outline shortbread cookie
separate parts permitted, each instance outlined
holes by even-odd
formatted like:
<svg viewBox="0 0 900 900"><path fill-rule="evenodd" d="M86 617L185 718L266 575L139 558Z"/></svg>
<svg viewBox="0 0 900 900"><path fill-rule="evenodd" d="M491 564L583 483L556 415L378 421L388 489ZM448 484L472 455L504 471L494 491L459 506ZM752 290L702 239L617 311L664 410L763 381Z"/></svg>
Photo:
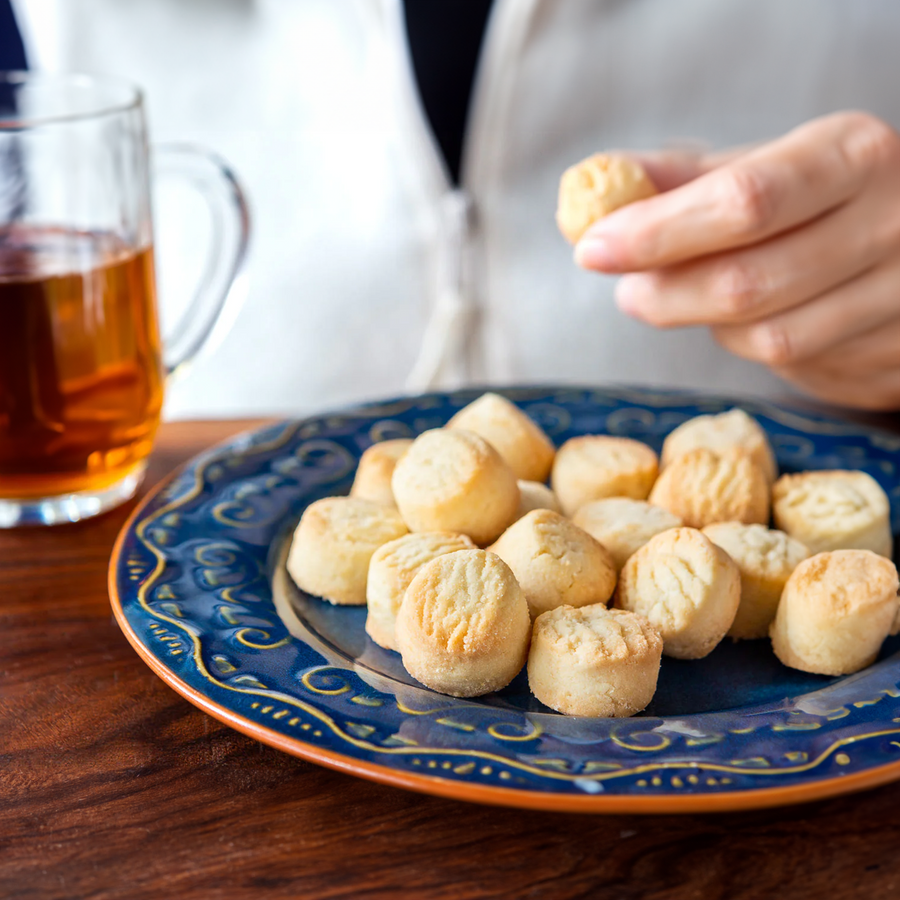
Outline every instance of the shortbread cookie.
<svg viewBox="0 0 900 900"><path fill-rule="evenodd" d="M503 397L493 393L486 393L456 413L448 423L448 428L461 428L479 435L491 444L512 469L518 479L542 482L548 477L555 453L555 447L549 438L537 424L515 405Z"/></svg>
<svg viewBox="0 0 900 900"><path fill-rule="evenodd" d="M569 168L563 173L560 183L556 219L560 231L570 243L575 244L595 221L617 209L632 202L654 196L658 191L640 163L626 156L598 153Z"/></svg>
<svg viewBox="0 0 900 900"><path fill-rule="evenodd" d="M593 501L582 506L572 517L572 521L602 544L612 555L617 571L621 570L628 558L654 536L664 531L684 524L679 517L662 508L644 501L621 497L616 497Z"/></svg>
<svg viewBox="0 0 900 900"><path fill-rule="evenodd" d="M611 555L587 533L559 514L545 509L539 509L528 513L512 525L489 549L503 559L510 567L525 595L532 618L564 604L575 607L608 602L616 583L616 571Z"/></svg>
<svg viewBox="0 0 900 900"><path fill-rule="evenodd" d="M737 565L740 572L741 588L740 606L728 635L736 639L753 639L766 637L775 615L782 592L789 577L799 563L811 555L803 544L780 531L770 529L760 524L745 525L738 522L724 522L706 526L702 531L715 544L725 550Z"/></svg>
<svg viewBox="0 0 900 900"><path fill-rule="evenodd" d="M703 658L715 648L731 627L740 602L740 578L738 568L725 551L715 545L700 531L690 528L674 528L654 536L627 561L621 573L616 598L616 606L644 615L659 630L664 642L664 654L683 659Z"/></svg>
<svg viewBox="0 0 900 900"><path fill-rule="evenodd" d="M873 663L884 640L892 630L898 611L898 574L893 562L868 550L837 550L816 555L799 564L787 582L771 630L772 645L777 656L785 665L807 672L835 676L853 673Z"/></svg>
<svg viewBox="0 0 900 900"><path fill-rule="evenodd" d="M628 438L599 435L589 435L570 439L559 449L553 466L551 484L564 513L571 517L584 503L607 497L622 496L646 500L658 473L658 461L655 452L645 444Z"/></svg>
<svg viewBox="0 0 900 900"><path fill-rule="evenodd" d="M378 548L372 556L369 567L366 594L368 608L365 629L369 636L379 645L388 649L397 650L395 631L397 613L409 584L422 566L441 555L463 549L475 549L475 545L467 536L441 532L423 532L405 535Z"/></svg>
<svg viewBox="0 0 900 900"><path fill-rule="evenodd" d="M719 454L706 448L696 448L670 462L662 471L650 494L650 502L664 508L683 519L686 526L698 528L717 522L732 521L766 524L769 518L769 487L763 472L745 452L733 449Z"/></svg>
<svg viewBox="0 0 900 900"><path fill-rule="evenodd" d="M476 549L459 551L440 556L424 565L410 583L398 614L396 624L396 639L403 663L409 673L424 685L442 693L460 697L478 696L504 687L518 674L526 660L531 630L526 600L511 570L497 555Z"/></svg>
<svg viewBox="0 0 900 900"><path fill-rule="evenodd" d="M546 509L556 512L561 512L558 500L551 489L542 483L524 480L519 480L520 502L516 517L518 519L535 509Z"/></svg>
<svg viewBox="0 0 900 900"><path fill-rule="evenodd" d="M628 717L644 709L655 693L664 641L645 617L628 611L606 609L602 604L578 608L562 606L539 616L534 625L532 642L528 657L528 675L531 692L544 704L567 715L601 717Z"/></svg>
<svg viewBox="0 0 900 900"><path fill-rule="evenodd" d="M391 480L396 463L412 444L412 439L393 439L377 443L366 449L361 456L350 493L350 497L357 497L396 507L391 486Z"/></svg>
<svg viewBox="0 0 900 900"><path fill-rule="evenodd" d="M295 531L287 562L288 572L300 589L338 605L363 605L366 601L367 573L371 557L379 547L406 534L408 529L397 510L368 500L346 497L328 497L307 506Z"/></svg>
<svg viewBox="0 0 900 900"><path fill-rule="evenodd" d="M738 407L717 415L704 415L690 419L673 430L666 438L661 452L661 467L663 468L676 458L699 447L704 447L718 453L734 449L740 449L747 453L762 470L769 484L773 483L777 477L777 463L766 433L756 420Z"/></svg>
<svg viewBox="0 0 900 900"><path fill-rule="evenodd" d="M411 531L446 531L468 535L478 544L486 544L496 539L514 519L519 503L519 491L515 474L490 444L475 433L456 428L430 430L419 436L397 464L391 483L398 508Z"/></svg>
<svg viewBox="0 0 900 900"><path fill-rule="evenodd" d="M872 477L861 471L830 470L805 472L782 476L773 486L773 511L776 526L804 543L812 553L841 549L867 549L886 557L892 557L892 540L889 501L884 491Z"/></svg>

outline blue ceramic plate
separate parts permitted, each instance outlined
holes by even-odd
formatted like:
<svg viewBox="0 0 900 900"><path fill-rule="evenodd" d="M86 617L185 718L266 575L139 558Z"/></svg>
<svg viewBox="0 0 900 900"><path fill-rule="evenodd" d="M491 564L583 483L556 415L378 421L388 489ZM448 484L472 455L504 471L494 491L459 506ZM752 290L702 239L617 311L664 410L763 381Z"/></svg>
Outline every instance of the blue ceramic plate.
<svg viewBox="0 0 900 900"><path fill-rule="evenodd" d="M111 561L110 591L117 620L138 652L165 681L203 709L245 733L306 759L398 786L477 801L557 810L673 812L776 805L827 796L900 778L900 639L889 639L877 663L853 677L832 679L783 668L765 641L725 642L700 661L663 660L657 695L645 713L631 719L575 719L553 713L529 695L524 673L500 693L472 700L457 700L425 689L407 675L397 655L379 648L364 635L364 608L334 607L295 589L282 568L290 534L306 505L320 497L348 492L360 453L374 441L414 435L444 423L480 390L397 400L265 428L203 454L146 498L121 533ZM659 449L664 435L690 416L723 411L735 404L727 399L621 389L528 388L503 392L543 426L557 443L586 432L633 436ZM768 431L783 471L848 467L865 470L880 482L892 499L894 532L900 529L900 438L842 422L757 403L741 403Z"/></svg>

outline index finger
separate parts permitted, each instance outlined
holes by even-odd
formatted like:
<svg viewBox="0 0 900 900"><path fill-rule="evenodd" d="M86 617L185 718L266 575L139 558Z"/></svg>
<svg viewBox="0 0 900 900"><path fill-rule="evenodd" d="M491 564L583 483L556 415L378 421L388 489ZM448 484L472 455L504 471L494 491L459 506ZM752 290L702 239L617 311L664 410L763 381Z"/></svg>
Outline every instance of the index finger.
<svg viewBox="0 0 900 900"><path fill-rule="evenodd" d="M576 247L575 258L580 266L613 273L659 268L701 256L755 243L813 219L845 202L858 191L866 173L864 154L859 151L861 124L874 121L861 114L838 114L815 120L762 147L660 195L621 208L593 224Z"/></svg>

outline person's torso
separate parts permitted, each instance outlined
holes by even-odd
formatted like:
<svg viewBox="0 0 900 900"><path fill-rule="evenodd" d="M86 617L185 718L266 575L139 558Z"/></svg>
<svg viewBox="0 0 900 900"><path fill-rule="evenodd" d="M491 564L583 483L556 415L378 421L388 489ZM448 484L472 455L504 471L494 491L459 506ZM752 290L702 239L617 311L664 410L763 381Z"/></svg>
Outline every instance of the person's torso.
<svg viewBox="0 0 900 900"><path fill-rule="evenodd" d="M497 0L486 34L463 153L461 186L472 207L464 214L421 113L409 66L399 0L228 0L14 0L35 64L126 75L146 86L153 137L203 142L229 158L248 186L256 221L248 296L229 333L170 389L167 411L172 416L304 411L415 388L467 382L629 382L770 395L784 390L765 370L730 357L701 329L660 333L619 315L611 301L612 280L577 270L553 220L558 178L565 167L602 147L649 148L682 141L718 147L772 138L811 117L846 107L865 108L900 126L900 100L891 77L900 22L900 5L890 0L678 0ZM198 264L192 226L182 228L159 210L163 305L179 303Z"/></svg>

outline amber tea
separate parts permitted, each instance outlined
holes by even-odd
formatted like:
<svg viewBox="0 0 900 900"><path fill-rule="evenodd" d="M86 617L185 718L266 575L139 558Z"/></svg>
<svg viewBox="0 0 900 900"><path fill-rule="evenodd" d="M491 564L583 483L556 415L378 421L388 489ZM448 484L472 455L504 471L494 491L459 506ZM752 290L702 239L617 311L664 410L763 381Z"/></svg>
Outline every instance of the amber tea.
<svg viewBox="0 0 900 900"><path fill-rule="evenodd" d="M10 226L0 229L0 496L7 498L39 498L81 491L101 491L137 470L150 451L161 409L163 385L151 247L134 251L107 234Z"/></svg>

